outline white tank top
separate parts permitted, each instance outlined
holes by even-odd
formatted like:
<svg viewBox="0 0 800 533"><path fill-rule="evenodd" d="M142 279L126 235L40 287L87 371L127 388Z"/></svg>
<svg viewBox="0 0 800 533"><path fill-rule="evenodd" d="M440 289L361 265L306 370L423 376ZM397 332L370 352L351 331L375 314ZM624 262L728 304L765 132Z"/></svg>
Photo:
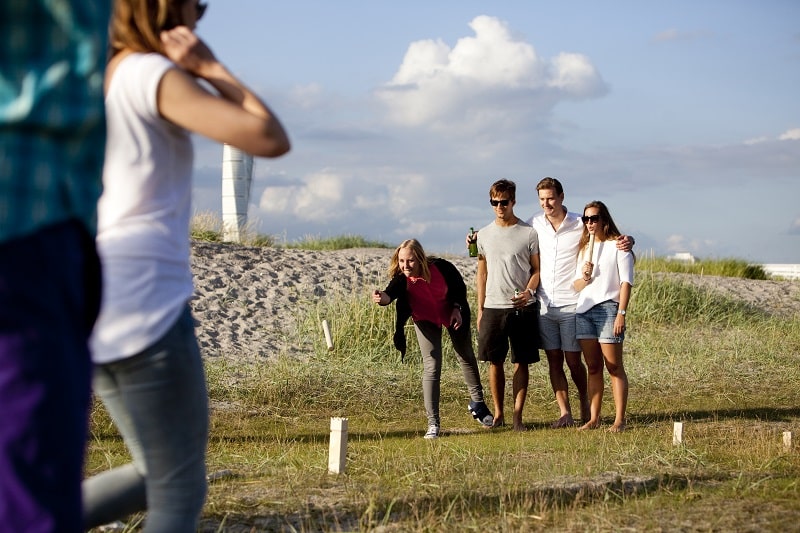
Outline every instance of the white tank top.
<svg viewBox="0 0 800 533"><path fill-rule="evenodd" d="M103 269L103 297L101 310L91 343L94 363L107 363L137 354L158 340L175 322L193 293L189 241L193 150L189 132L163 119L157 108L157 91L164 74L176 65L160 54L130 54L119 63L110 82L106 98L107 140L103 178L104 189L98 205L98 249Z"/></svg>

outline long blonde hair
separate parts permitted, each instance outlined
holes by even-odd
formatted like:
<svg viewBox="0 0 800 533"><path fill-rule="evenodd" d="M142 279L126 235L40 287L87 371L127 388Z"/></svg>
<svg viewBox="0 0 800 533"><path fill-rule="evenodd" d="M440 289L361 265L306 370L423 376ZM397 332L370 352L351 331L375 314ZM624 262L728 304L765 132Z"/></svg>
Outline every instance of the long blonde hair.
<svg viewBox="0 0 800 533"><path fill-rule="evenodd" d="M410 249L414 257L420 265L422 273L422 277L428 282L430 282L431 276L427 257L421 244L415 239L407 239L400 244L393 253L388 270L389 277L392 278L401 273L398 256L400 250L406 248Z"/></svg>
<svg viewBox="0 0 800 533"><path fill-rule="evenodd" d="M163 53L163 48L160 37L161 31L171 28L182 23L181 8L188 0L115 0L109 30L109 58L126 48L138 52L150 52Z"/></svg>

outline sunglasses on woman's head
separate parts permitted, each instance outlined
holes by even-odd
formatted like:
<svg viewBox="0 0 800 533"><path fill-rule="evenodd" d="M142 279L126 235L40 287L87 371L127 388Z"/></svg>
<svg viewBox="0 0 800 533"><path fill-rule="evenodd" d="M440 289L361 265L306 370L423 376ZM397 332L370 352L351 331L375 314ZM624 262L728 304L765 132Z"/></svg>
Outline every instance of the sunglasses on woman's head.
<svg viewBox="0 0 800 533"><path fill-rule="evenodd" d="M595 223L596 223L601 219L600 215L593 215L589 216L582 216L581 219L584 224L586 224L590 222Z"/></svg>
<svg viewBox="0 0 800 533"><path fill-rule="evenodd" d="M491 198L490 203L493 207L497 207L499 205L505 207L509 206L510 200L511 199L496 200L492 199Z"/></svg>

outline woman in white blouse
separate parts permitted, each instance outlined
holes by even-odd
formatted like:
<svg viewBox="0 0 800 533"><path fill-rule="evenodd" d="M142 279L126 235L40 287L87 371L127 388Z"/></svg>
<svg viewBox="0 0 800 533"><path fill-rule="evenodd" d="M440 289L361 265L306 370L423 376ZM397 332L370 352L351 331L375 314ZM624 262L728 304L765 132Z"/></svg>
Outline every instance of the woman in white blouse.
<svg viewBox="0 0 800 533"><path fill-rule="evenodd" d="M612 392L615 403L615 420L609 431L620 432L626 428L625 416L628 396L628 381L623 362L623 343L626 325L626 314L633 284L635 256L631 253L618 250L616 240L621 234L614 222L606 205L599 201L592 201L585 206L582 218L584 228L580 243L581 250L577 264L574 286L579 295L576 311L576 323L577 335L588 367L588 392L590 403L590 420L579 429L593 429L599 426L604 386L603 369L604 364L611 377Z"/></svg>

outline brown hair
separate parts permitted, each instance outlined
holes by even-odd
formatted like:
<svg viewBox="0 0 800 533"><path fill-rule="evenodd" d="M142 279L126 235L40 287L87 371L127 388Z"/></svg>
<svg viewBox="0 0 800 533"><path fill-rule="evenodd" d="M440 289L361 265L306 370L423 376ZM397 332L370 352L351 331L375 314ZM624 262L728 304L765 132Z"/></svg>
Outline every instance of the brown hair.
<svg viewBox="0 0 800 533"><path fill-rule="evenodd" d="M493 183L489 191L490 195L490 199L497 196L507 193L510 200L515 201L516 184L512 181L505 179L500 179Z"/></svg>
<svg viewBox="0 0 800 533"><path fill-rule="evenodd" d="M170 29L182 23L181 9L187 0L115 0L109 28L109 59L123 49L128 48L134 51L146 53L150 52L163 53L163 47L160 38L161 31Z"/></svg>
<svg viewBox="0 0 800 533"><path fill-rule="evenodd" d="M422 272L422 277L428 282L430 282L431 276L427 257L421 244L415 239L407 239L402 242L393 253L388 270L389 277L392 278L401 273L398 256L400 250L406 248L410 249L413 255L420 265Z"/></svg>
<svg viewBox="0 0 800 533"><path fill-rule="evenodd" d="M622 235L612 218L606 205L600 201L593 201L586 204L583 211L584 216L588 208L596 208L599 210L600 220L597 222L602 226L602 230L605 237L605 241L618 239ZM579 248L583 249L589 240L588 227L584 224L583 232L579 244Z"/></svg>
<svg viewBox="0 0 800 533"><path fill-rule="evenodd" d="M561 183L557 179L550 177L545 177L537 184L536 189L538 191L545 189L550 189L555 190L556 194L559 196L563 194L563 188Z"/></svg>

